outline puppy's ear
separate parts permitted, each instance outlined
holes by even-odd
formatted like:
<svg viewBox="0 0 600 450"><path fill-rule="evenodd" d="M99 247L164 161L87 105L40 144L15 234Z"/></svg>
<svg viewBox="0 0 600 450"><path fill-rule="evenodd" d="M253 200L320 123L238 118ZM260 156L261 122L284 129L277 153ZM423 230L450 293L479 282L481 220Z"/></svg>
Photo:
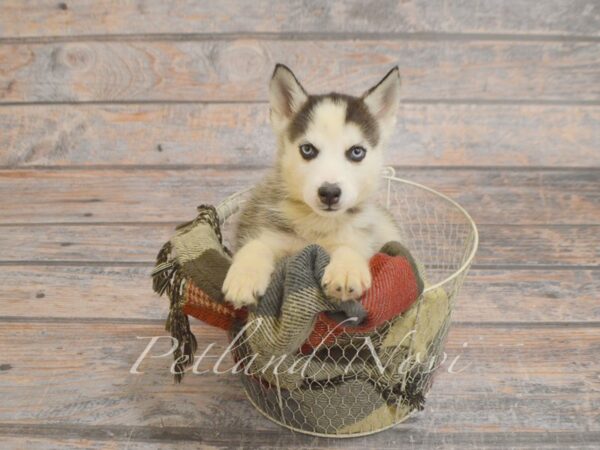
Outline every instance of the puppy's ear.
<svg viewBox="0 0 600 450"><path fill-rule="evenodd" d="M270 83L269 90L269 94L271 110L271 120L275 129L281 129L282 125L286 124L308 99L308 95L291 70L283 64L276 64Z"/></svg>
<svg viewBox="0 0 600 450"><path fill-rule="evenodd" d="M363 94L362 99L368 107L371 113L378 120L382 126L383 130L386 134L390 132L395 123L400 97L400 78L398 66L396 66L388 72L382 80Z"/></svg>

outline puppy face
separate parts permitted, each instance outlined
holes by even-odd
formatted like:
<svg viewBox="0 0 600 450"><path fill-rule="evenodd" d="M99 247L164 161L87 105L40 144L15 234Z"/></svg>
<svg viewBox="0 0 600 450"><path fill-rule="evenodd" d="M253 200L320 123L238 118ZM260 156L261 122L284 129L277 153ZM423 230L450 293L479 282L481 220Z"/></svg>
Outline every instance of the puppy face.
<svg viewBox="0 0 600 450"><path fill-rule="evenodd" d="M375 86L359 97L333 93L325 95L308 95L291 71L285 66L277 65L270 86L271 121L279 142L278 165L289 197L307 204L316 213L322 216L335 216L350 212L371 196L378 186L383 160L383 143L393 129L398 105L400 84L398 71L395 67Z"/></svg>

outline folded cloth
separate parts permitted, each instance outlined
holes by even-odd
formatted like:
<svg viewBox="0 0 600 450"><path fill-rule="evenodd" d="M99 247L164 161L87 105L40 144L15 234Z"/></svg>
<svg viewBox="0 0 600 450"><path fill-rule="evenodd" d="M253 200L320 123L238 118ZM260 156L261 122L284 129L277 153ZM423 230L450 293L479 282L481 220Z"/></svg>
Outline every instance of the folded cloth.
<svg viewBox="0 0 600 450"><path fill-rule="evenodd" d="M178 226L174 237L164 245L157 257L156 267L153 272L154 290L160 294L166 292L171 301L171 308L166 327L182 345L181 351L175 354L176 359L186 356L190 365L197 345L189 327L188 315L228 331L235 320L260 319L261 326L255 332L256 342L267 346L274 356L300 349L309 353L314 346L332 344L341 333L365 333L394 318L410 307L424 289L414 260L408 251L397 242L389 242L370 261L373 283L361 300L340 302L326 297L321 288L321 278L330 258L327 252L317 245L310 245L297 254L279 261L266 292L255 308L236 310L224 299L221 288L231 262L231 253L223 244L217 212L212 206L200 205L195 220Z"/></svg>
<svg viewBox="0 0 600 450"><path fill-rule="evenodd" d="M302 350L305 354L320 344L329 344L334 342L337 336L344 332L356 334L368 332L396 317L408 309L423 291L423 282L419 275L417 265L409 251L397 242L389 242L380 251L372 257L369 263L372 277L372 287L367 291L358 304L359 309L364 310L364 320L360 317L361 311L357 309L353 302L345 302L338 312L320 314L312 332ZM338 324L352 316L360 318L354 326L352 322L348 322L346 328Z"/></svg>
<svg viewBox="0 0 600 450"><path fill-rule="evenodd" d="M426 393L432 384L435 369L442 361L440 348L446 337L450 303L444 291L439 288L427 292L403 314L368 335L373 345L371 350L365 347L364 340L357 338L321 348L311 355L293 354L273 365L265 352L256 353L251 347L251 330L247 330L246 339L234 352L235 361L239 361L252 355L247 372L255 376L243 376L242 381L249 397L265 413L279 422L295 428L318 433L343 435L378 430L401 420L414 410L423 408ZM380 370L376 357L384 369Z"/></svg>
<svg viewBox="0 0 600 450"><path fill-rule="evenodd" d="M180 344L174 353L175 365L175 379L178 383L183 378L184 369L192 364L197 345L196 339L190 329L188 314L213 326L228 330L237 318L242 317L245 311L237 311L229 304L225 302L221 288L231 261L231 253L223 244L218 215L213 206L202 205L197 208L198 214L194 220L177 226L175 234L161 249L158 254L155 267L152 273L154 291L161 295L166 293L170 301L170 311L166 321L165 327Z"/></svg>
<svg viewBox="0 0 600 450"><path fill-rule="evenodd" d="M199 206L197 219L177 227L175 235L161 248L153 274L153 288L160 294L166 293L170 300L170 310L165 327L180 344L174 355L177 381L181 380L186 367L192 365L197 343L190 329L188 316L193 316L206 323L227 330L231 339L243 338L233 351L234 360L250 375L243 378L248 393L263 410L287 423L294 417L319 432L331 432L329 423L337 430L360 427L359 422L368 424L392 413L397 416L423 406L424 395L432 380L426 367L445 338L448 303L445 293L423 296L424 284L419 267L407 249L397 242L389 242L369 261L373 284L360 300L341 302L327 297L321 287L322 276L330 260L326 251L318 245L309 245L297 253L278 262L266 292L255 306L237 310L225 301L221 288L231 262L231 254L223 243L217 212L212 206ZM334 405L342 412L346 397L357 403L332 421L314 414L314 409ZM290 405L295 405L296 412L282 408L283 396ZM418 360L410 363L416 349L422 352ZM399 371L404 364L408 370Z"/></svg>

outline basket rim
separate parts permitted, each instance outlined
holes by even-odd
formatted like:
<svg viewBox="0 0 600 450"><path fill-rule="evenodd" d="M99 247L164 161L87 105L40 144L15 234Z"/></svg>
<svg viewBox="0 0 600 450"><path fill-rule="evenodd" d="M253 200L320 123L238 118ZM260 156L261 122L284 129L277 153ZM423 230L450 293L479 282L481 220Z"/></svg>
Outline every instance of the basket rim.
<svg viewBox="0 0 600 450"><path fill-rule="evenodd" d="M385 169L391 171L391 175L383 175L384 179L392 180L413 186L427 191L443 199L451 204L460 211L467 221L473 234L473 244L470 252L462 265L450 275L441 281L432 285L426 287L423 292L424 293L432 291L446 284L461 275L467 272L473 260L479 245L479 234L478 229L474 221L468 212L456 201L444 194L434 189L419 183L409 180L401 178L395 176L395 171L392 166Z"/></svg>
<svg viewBox="0 0 600 450"><path fill-rule="evenodd" d="M395 176L395 169L390 166L384 168L382 178L388 180L402 183L422 189L439 197L451 204L464 216L473 234L473 242L472 247L467 257L462 265L451 274L441 281L425 288L423 293L429 292L439 288L467 272L473 260L479 245L479 233L476 224L468 212L458 203L446 195L434 189L419 183L409 180L401 178ZM237 202L238 198L252 190L252 188L247 188L230 195L217 205L217 211L221 225L232 215L239 210L240 206Z"/></svg>

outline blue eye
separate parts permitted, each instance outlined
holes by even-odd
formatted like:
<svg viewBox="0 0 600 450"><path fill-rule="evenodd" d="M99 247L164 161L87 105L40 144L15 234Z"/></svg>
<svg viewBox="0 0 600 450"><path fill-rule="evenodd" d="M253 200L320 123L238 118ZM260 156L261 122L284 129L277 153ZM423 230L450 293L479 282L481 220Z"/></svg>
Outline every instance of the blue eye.
<svg viewBox="0 0 600 450"><path fill-rule="evenodd" d="M359 146L354 146L347 150L346 152L346 156L349 160L354 162L358 162L362 161L365 157L367 152L366 151L363 147Z"/></svg>
<svg viewBox="0 0 600 450"><path fill-rule="evenodd" d="M300 153L303 159L307 160L311 160L317 157L317 156L319 152L312 144L308 143L307 144L303 144L299 146Z"/></svg>

